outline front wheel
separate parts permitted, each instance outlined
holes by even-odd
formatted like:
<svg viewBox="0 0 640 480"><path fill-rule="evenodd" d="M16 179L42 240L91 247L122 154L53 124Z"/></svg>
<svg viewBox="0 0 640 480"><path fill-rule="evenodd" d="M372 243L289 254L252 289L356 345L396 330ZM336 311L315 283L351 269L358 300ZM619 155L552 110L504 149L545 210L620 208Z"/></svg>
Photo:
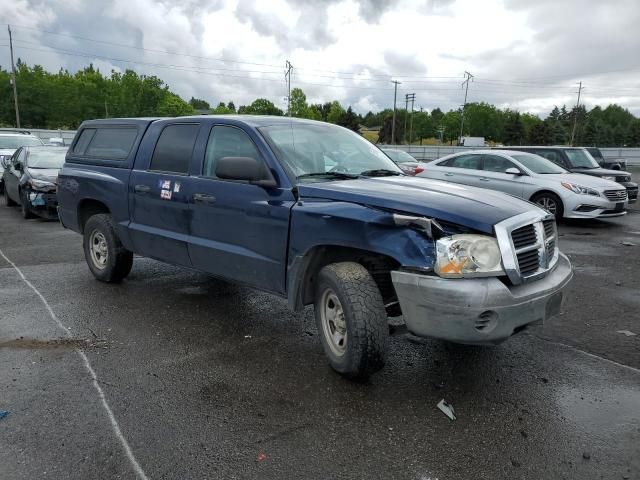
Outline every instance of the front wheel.
<svg viewBox="0 0 640 480"><path fill-rule="evenodd" d="M531 201L555 216L557 223L561 220L563 216L563 205L561 199L556 195L550 192L542 192L532 197Z"/></svg>
<svg viewBox="0 0 640 480"><path fill-rule="evenodd" d="M101 281L110 283L122 281L130 272L133 262L133 253L124 248L115 230L111 216L107 214L95 214L85 223L83 245L86 262L95 278Z"/></svg>
<svg viewBox="0 0 640 480"><path fill-rule="evenodd" d="M379 370L384 366L388 343L388 322L385 307L379 289L368 271L360 264L353 262L342 262L328 265L321 269L317 279L314 304L316 321L323 348L333 369L348 378L365 378Z"/></svg>

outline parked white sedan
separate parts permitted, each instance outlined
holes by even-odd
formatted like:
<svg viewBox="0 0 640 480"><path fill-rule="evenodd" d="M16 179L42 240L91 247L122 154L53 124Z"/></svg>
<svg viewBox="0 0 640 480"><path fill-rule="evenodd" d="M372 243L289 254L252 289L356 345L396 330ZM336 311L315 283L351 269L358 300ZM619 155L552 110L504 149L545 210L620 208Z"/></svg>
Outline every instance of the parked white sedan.
<svg viewBox="0 0 640 480"><path fill-rule="evenodd" d="M618 183L596 177L570 172L542 157L529 153L498 150L476 150L450 155L426 164L425 170L417 176L501 191L536 203L555 215L557 219L564 218L597 218L624 215L628 204L626 189Z"/></svg>

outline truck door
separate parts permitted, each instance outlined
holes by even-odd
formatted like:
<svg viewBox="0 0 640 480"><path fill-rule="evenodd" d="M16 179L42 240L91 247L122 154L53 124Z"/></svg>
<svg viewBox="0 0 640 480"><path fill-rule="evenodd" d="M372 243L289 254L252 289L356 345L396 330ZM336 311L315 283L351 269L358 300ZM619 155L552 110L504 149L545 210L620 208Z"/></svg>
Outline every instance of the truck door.
<svg viewBox="0 0 640 480"><path fill-rule="evenodd" d="M138 158L129 180L129 203L131 222L129 226L135 253L178 265L191 266L187 247L191 214L189 204L190 197L188 177L189 169L200 124L175 122L161 125L161 132L149 158ZM147 135L154 135L151 130Z"/></svg>
<svg viewBox="0 0 640 480"><path fill-rule="evenodd" d="M189 245L189 252L194 267L212 274L276 293L285 293L286 258L290 210L295 200L290 190L279 188L266 188L246 182L218 179L215 174L217 161L224 157L249 157L265 161L257 146L247 132L238 127L226 125L214 125L209 135L199 175L192 177L192 194L191 241Z"/></svg>

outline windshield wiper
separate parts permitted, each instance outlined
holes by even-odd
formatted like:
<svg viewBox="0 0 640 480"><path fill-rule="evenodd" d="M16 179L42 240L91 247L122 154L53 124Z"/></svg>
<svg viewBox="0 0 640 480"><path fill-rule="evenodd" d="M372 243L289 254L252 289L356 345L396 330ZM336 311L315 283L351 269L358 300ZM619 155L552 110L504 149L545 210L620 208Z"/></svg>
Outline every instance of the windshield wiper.
<svg viewBox="0 0 640 480"><path fill-rule="evenodd" d="M384 176L395 176L404 175L400 172L386 169L374 169L372 170L368 170L361 172L362 177L363 176L371 177Z"/></svg>
<svg viewBox="0 0 640 480"><path fill-rule="evenodd" d="M346 173L342 172L311 172L313 173L308 173L297 176L298 179L305 178L318 177L322 177L336 179L355 179L359 177L359 175Z"/></svg>

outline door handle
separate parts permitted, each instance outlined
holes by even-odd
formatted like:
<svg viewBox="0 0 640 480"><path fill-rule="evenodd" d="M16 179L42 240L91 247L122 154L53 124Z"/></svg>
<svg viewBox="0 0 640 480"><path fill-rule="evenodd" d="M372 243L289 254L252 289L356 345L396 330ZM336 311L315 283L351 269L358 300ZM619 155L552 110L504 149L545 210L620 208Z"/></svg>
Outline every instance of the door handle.
<svg viewBox="0 0 640 480"><path fill-rule="evenodd" d="M196 193L193 195L193 199L195 203L199 203L212 204L216 202L216 197L212 195L204 194L200 193Z"/></svg>
<svg viewBox="0 0 640 480"><path fill-rule="evenodd" d="M455 174L451 173L444 173L445 176L452 176Z"/></svg>
<svg viewBox="0 0 640 480"><path fill-rule="evenodd" d="M488 182L491 180L488 178L484 177L479 179L481 181Z"/></svg>
<svg viewBox="0 0 640 480"><path fill-rule="evenodd" d="M151 189L149 186L145 185L135 185L134 190L137 193L148 193Z"/></svg>

